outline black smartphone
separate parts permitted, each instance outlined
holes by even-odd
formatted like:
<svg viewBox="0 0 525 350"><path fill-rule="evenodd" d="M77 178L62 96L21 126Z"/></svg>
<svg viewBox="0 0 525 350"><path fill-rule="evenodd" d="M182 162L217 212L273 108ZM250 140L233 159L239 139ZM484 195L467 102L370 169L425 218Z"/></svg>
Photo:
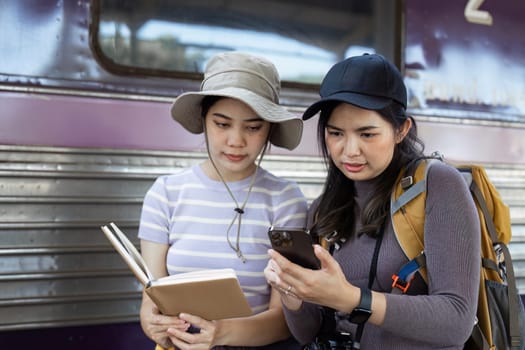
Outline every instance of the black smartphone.
<svg viewBox="0 0 525 350"><path fill-rule="evenodd" d="M270 227L268 234L272 247L272 248L291 261L297 264L310 269L320 269L320 263L314 253L312 239L309 233L304 229L298 228L276 227Z"/></svg>

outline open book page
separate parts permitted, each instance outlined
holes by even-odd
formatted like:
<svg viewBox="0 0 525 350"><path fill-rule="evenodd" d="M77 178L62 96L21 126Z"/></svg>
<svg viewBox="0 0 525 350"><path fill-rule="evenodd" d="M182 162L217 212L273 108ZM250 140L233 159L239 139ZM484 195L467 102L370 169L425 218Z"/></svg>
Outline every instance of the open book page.
<svg viewBox="0 0 525 350"><path fill-rule="evenodd" d="M232 269L228 268L226 269L220 269L202 270L190 272L181 273L173 275L162 277L156 280L151 281L150 285L159 285L172 284L193 282L206 281L210 281L215 280L237 278L235 271Z"/></svg>
<svg viewBox="0 0 525 350"><path fill-rule="evenodd" d="M152 275L148 269L146 264L139 252L126 236L114 223L110 223L111 230L108 226L102 226L101 229L117 251L122 257L135 275L144 286L148 286L153 279Z"/></svg>
<svg viewBox="0 0 525 350"><path fill-rule="evenodd" d="M166 315L177 315L183 312L199 316L209 320L237 317L251 316L252 311L241 288L235 271L231 268L202 270L177 274L154 279L140 253L119 228L112 222L109 226L102 226L101 229L117 251L122 257L138 279L145 286L145 291L155 303L161 312Z"/></svg>

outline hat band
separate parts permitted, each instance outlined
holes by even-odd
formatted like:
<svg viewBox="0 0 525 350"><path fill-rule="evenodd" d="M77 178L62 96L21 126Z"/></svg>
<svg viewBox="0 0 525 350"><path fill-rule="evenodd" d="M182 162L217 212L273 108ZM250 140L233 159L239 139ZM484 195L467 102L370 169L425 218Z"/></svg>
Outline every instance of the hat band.
<svg viewBox="0 0 525 350"><path fill-rule="evenodd" d="M228 70L224 70L207 76L202 82L200 87L201 91L215 90L223 88L241 88L249 90L270 100L277 104L279 103L279 91L276 90L275 83L273 83L262 74L252 70L238 69L232 69Z"/></svg>

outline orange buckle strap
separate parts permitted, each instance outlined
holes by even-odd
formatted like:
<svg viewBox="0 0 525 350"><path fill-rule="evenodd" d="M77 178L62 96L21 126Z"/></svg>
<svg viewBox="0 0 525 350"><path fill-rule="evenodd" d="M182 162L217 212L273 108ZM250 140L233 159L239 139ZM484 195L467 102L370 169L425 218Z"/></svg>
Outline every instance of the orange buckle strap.
<svg viewBox="0 0 525 350"><path fill-rule="evenodd" d="M392 284L392 288L397 288L401 290L403 294L406 293L406 292L410 286L411 282L414 277L414 275L412 275L409 281L406 281L400 278L398 275L394 274L395 275L392 275L393 282Z"/></svg>

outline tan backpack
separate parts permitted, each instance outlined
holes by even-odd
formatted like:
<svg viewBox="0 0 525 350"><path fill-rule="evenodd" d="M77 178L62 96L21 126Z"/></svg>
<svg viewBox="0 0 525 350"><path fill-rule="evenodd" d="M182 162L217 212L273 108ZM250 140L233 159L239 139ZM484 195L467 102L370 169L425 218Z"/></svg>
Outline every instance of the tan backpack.
<svg viewBox="0 0 525 350"><path fill-rule="evenodd" d="M480 281L477 314L477 322L464 349L523 349L525 315L516 285L512 262L508 247L511 237L511 224L509 208L501 199L495 187L491 182L482 166L475 165L455 166L463 175L469 186L477 207L481 226L481 246ZM428 170L433 162L443 161L439 156L426 158L415 162L399 175L391 200L391 215L395 234L409 262L393 277L393 293L405 293L410 286L410 282L417 271L427 283L427 272L425 267L424 244L424 235L425 205Z"/></svg>

